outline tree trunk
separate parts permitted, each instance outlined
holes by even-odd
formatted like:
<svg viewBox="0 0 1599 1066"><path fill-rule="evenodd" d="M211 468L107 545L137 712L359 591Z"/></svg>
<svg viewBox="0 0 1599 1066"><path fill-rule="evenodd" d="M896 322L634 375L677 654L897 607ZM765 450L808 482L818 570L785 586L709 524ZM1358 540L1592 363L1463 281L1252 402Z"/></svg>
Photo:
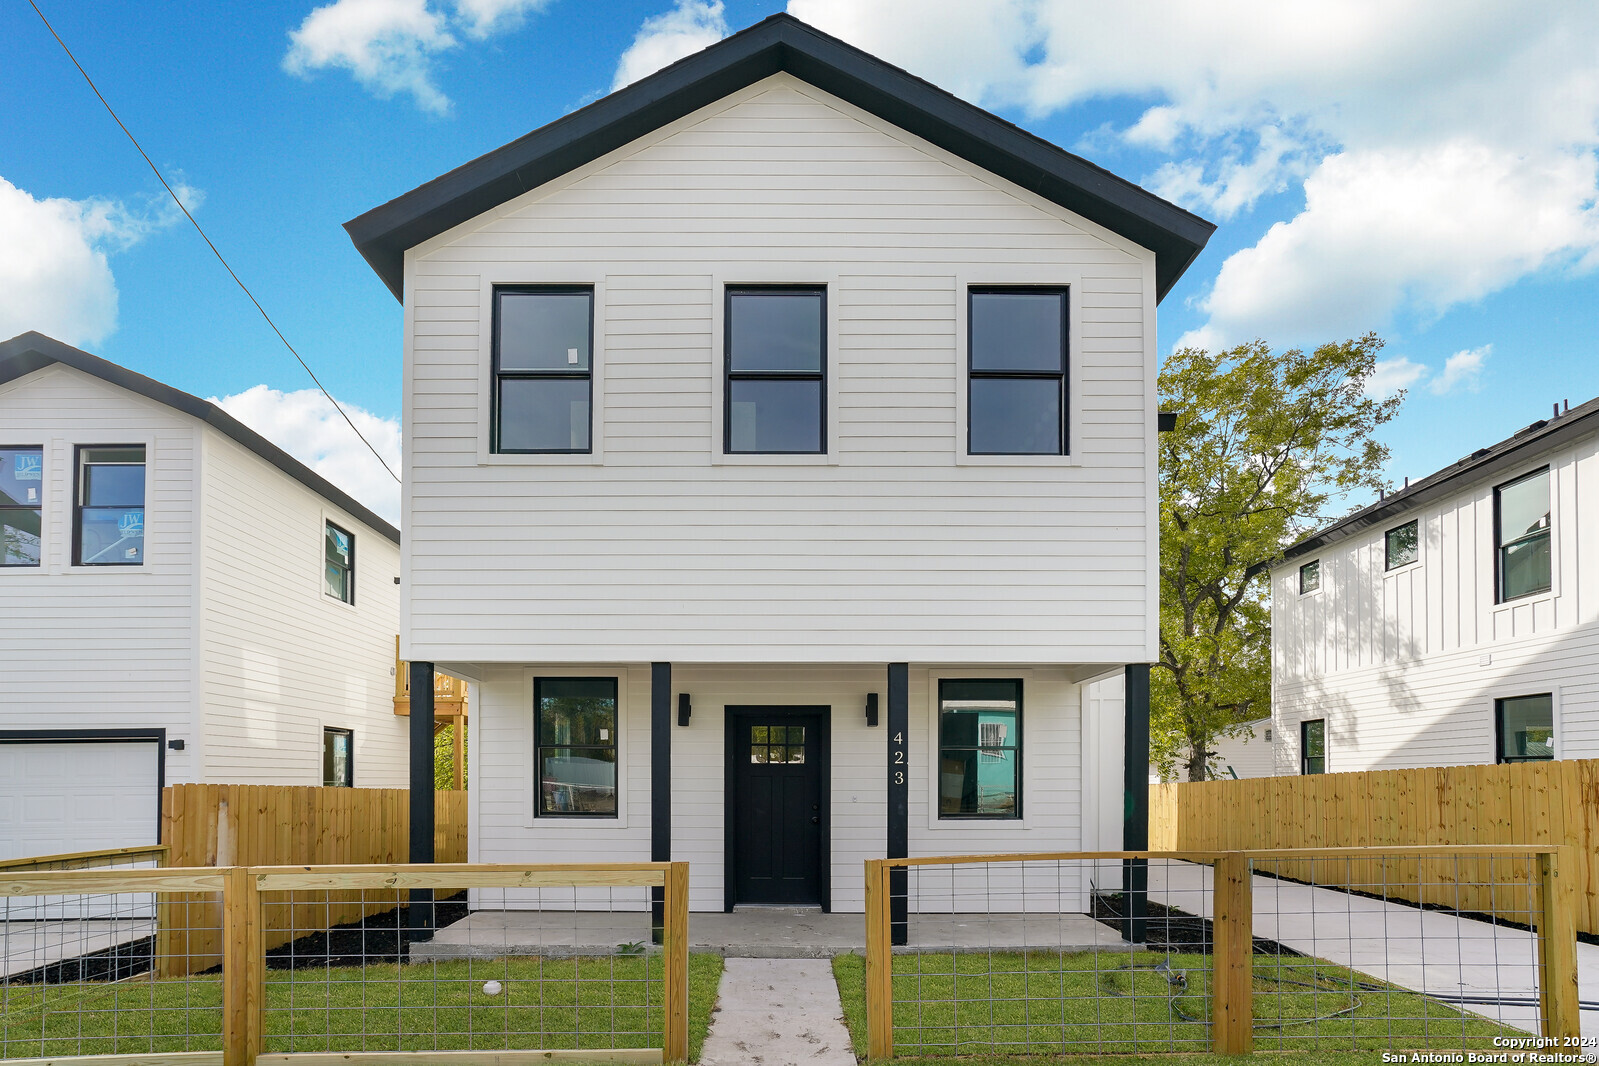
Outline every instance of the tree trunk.
<svg viewBox="0 0 1599 1066"><path fill-rule="evenodd" d="M1190 756L1187 763L1188 779L1191 782L1208 780L1207 767L1208 763L1206 745L1202 743L1196 743L1190 742Z"/></svg>

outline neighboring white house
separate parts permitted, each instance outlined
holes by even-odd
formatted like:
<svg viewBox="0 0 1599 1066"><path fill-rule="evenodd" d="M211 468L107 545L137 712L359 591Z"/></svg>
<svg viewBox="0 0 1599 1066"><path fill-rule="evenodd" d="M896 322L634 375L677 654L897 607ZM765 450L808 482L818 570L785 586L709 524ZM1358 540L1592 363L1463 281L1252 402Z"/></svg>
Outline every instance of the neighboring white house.
<svg viewBox="0 0 1599 1066"><path fill-rule="evenodd" d="M694 910L779 902L861 911L864 858L1121 846L1121 683L1129 663L1147 716L1147 665L1156 656L1156 303L1204 246L1210 224L786 15L778 15L353 220L351 238L405 307L405 490L401 653L473 681L470 856L473 861L689 859Z"/></svg>
<svg viewBox="0 0 1599 1066"><path fill-rule="evenodd" d="M400 536L395 528L214 405L34 332L0 344L0 858L156 842L162 783L209 782L399 786L406 784L406 723L393 712Z"/></svg>
<svg viewBox="0 0 1599 1066"><path fill-rule="evenodd" d="M1599 757L1599 478L1599 399L1539 422L1349 516L1292 547L1272 574L1273 711L1278 774Z"/></svg>
<svg viewBox="0 0 1599 1066"><path fill-rule="evenodd" d="M1249 778L1273 776L1275 772L1274 743L1275 731L1270 717L1247 722L1250 732L1214 741L1215 754L1210 761L1211 778L1216 779Z"/></svg>

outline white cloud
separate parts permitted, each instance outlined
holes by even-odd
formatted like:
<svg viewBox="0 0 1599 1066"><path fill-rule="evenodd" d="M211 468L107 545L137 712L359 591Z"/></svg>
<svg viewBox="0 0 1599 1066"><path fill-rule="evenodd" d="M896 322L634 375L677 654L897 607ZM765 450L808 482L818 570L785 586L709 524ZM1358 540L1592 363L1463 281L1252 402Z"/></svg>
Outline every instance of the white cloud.
<svg viewBox="0 0 1599 1066"><path fill-rule="evenodd" d="M1492 344L1473 349L1463 350L1448 357L1442 372L1429 382L1428 387L1436 395L1445 395L1462 388L1474 392L1480 388L1480 377L1486 361L1492 350Z"/></svg>
<svg viewBox="0 0 1599 1066"><path fill-rule="evenodd" d="M322 68L348 69L358 82L384 98L403 92L411 94L420 108L440 114L449 110L450 102L433 82L431 66L433 55L457 46L455 38L449 33L445 18L429 8L426 0L340 0L313 10L298 28L290 33L291 46L282 64L289 73L303 76Z"/></svg>
<svg viewBox="0 0 1599 1066"><path fill-rule="evenodd" d="M613 80L612 91L619 89L720 40L729 33L722 0L677 0L676 8L652 17L643 23L632 44L621 57Z"/></svg>
<svg viewBox="0 0 1599 1066"><path fill-rule="evenodd" d="M550 0L455 0L457 18L467 35L480 40L519 26L527 15L539 12L549 5Z"/></svg>
<svg viewBox="0 0 1599 1066"><path fill-rule="evenodd" d="M400 487L318 389L281 392L263 384L212 402L255 430L384 518L397 524L399 519ZM397 474L400 470L401 432L399 421L380 417L348 403L340 405Z"/></svg>
<svg viewBox="0 0 1599 1066"><path fill-rule="evenodd" d="M181 214L164 191L137 210L110 199L38 199L0 177L0 281L0 339L33 329L73 345L95 345L105 340L117 327L118 293L109 262L110 254L127 248L180 219ZM191 186L175 180L174 189L192 211L197 210L204 195Z"/></svg>
<svg viewBox="0 0 1599 1066"><path fill-rule="evenodd" d="M1428 368L1424 365L1413 362L1406 357L1392 358L1375 362L1374 372L1365 382L1366 395L1379 399L1388 397L1411 386L1426 373Z"/></svg>
<svg viewBox="0 0 1599 1066"><path fill-rule="evenodd" d="M1384 328L1398 315L1432 316L1499 290L1534 272L1599 266L1595 149L1599 149L1599 75L1591 59L1599 45L1599 5L1542 0L1511 6L1492 0L1360 0L1324 5L1283 4L1278 0L1154 0L1095 5L1080 0L999 0L978 6L958 0L789 0L791 13L985 106L1011 106L1039 116L1091 99L1146 100L1143 114L1122 136L1129 144L1174 155L1147 180L1161 193L1222 220L1236 216L1275 192L1304 184L1305 210L1227 260L1205 306L1212 313L1206 335L1228 343L1265 335L1275 343L1310 343Z"/></svg>

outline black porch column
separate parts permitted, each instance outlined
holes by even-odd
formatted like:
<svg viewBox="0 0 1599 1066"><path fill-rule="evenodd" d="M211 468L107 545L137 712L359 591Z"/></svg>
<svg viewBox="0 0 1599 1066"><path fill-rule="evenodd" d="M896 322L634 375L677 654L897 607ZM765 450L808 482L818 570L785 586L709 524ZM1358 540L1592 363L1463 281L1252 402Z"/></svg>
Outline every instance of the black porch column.
<svg viewBox="0 0 1599 1066"><path fill-rule="evenodd" d="M671 861L671 731L673 722L671 703L672 671L670 663L658 662L651 665L651 862ZM662 943L664 935L664 887L651 888L653 938L656 943Z"/></svg>
<svg viewBox="0 0 1599 1066"><path fill-rule="evenodd" d="M887 817L886 858L908 858L908 796L910 769L908 751L908 663L892 663L887 665ZM906 868L898 867L890 871L891 945L908 944L908 881Z"/></svg>
<svg viewBox="0 0 1599 1066"><path fill-rule="evenodd" d="M1124 814L1122 851L1147 851L1149 846L1148 817L1148 784L1150 701L1150 665L1132 664L1124 668ZM1146 859L1124 861L1125 914L1123 938L1131 943L1144 943L1146 935L1148 870Z"/></svg>
<svg viewBox="0 0 1599 1066"><path fill-rule="evenodd" d="M432 662L410 661L409 666L410 694L409 721L409 863L431 863L435 861L435 781L434 774L435 668ZM434 925L432 889L411 889L405 922L412 940L431 940Z"/></svg>

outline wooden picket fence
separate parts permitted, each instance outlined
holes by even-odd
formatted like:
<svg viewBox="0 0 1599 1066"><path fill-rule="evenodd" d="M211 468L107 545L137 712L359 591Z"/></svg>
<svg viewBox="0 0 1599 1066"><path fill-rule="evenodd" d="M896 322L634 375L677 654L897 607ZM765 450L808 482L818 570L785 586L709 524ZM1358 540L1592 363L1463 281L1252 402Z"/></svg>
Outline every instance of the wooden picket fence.
<svg viewBox="0 0 1599 1066"><path fill-rule="evenodd" d="M409 790L225 784L180 784L164 788L161 839L169 851L166 865L173 867L361 865L406 863L409 856ZM190 973L221 962L221 901L214 893L160 895L162 976L176 976L171 967L182 965ZM378 909L353 891L296 897L291 915L288 902L268 904L268 930L319 927L355 921ZM467 859L467 792L436 793L435 862L460 863ZM285 943L288 935L268 933L266 951ZM216 921L199 918L215 910Z"/></svg>
<svg viewBox="0 0 1599 1066"><path fill-rule="evenodd" d="M1150 848L1189 851L1228 851L1293 848L1381 848L1416 845L1495 845L1570 846L1577 883L1577 928L1586 933L1599 933L1599 760L1560 760L1534 763L1441 767L1150 785ZM1492 885L1508 878L1521 879L1532 871L1488 869L1489 858L1465 856L1419 858L1388 874L1360 863L1349 867L1347 880L1364 886L1390 880L1393 898L1473 911L1493 912ZM1310 881L1308 865L1283 863L1282 875ZM1319 883L1328 883L1329 867L1320 864L1313 873Z"/></svg>

